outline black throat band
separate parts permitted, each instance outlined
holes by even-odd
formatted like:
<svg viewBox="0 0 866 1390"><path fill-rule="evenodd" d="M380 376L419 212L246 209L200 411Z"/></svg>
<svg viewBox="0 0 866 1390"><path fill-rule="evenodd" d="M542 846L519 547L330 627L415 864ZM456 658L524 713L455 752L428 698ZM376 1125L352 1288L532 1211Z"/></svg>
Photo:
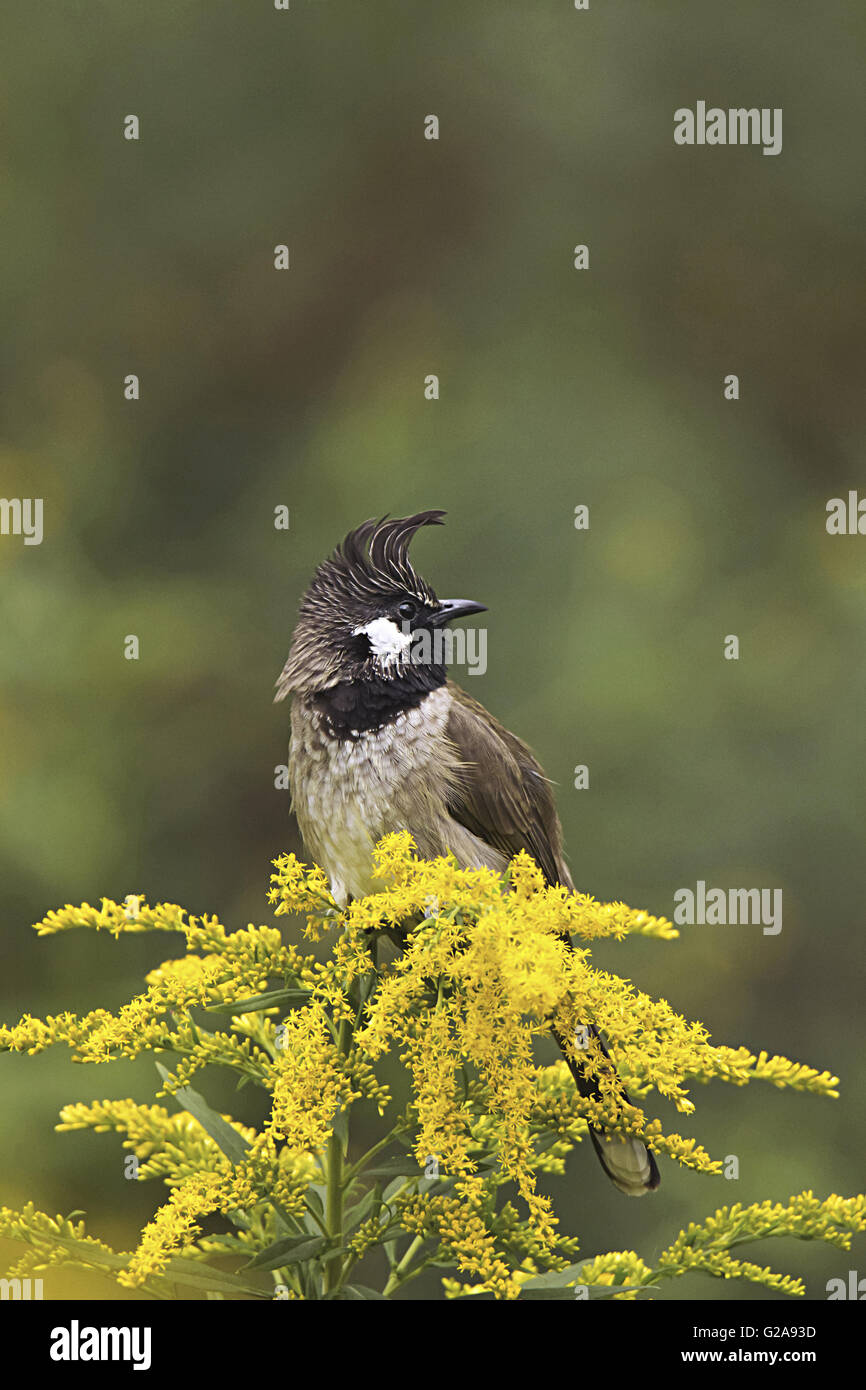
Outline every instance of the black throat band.
<svg viewBox="0 0 866 1390"><path fill-rule="evenodd" d="M329 734L340 739L352 739L391 724L404 713L420 705L427 695L446 683L445 666L419 665L411 668L405 675L341 683L312 696L312 705L324 716Z"/></svg>

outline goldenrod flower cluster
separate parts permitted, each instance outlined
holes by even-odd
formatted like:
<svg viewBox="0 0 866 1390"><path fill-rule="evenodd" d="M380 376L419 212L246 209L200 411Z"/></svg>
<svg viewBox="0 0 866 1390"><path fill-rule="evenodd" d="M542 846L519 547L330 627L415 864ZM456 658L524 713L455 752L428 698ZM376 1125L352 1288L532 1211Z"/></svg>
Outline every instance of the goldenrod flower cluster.
<svg viewBox="0 0 866 1390"><path fill-rule="evenodd" d="M756 1081L836 1097L838 1082L830 1073L779 1057L712 1043L705 1028L592 962L593 941L639 934L670 942L679 935L667 920L546 884L529 855L518 854L505 874L459 868L452 857L421 861L409 836L397 833L377 845L373 870L379 891L340 909L321 870L286 854L275 861L269 898L277 916L300 916L308 940L332 939L325 960L288 946L273 925L228 932L218 919L136 897L50 912L35 928L43 935L82 927L118 937L127 932L174 932L186 949L149 972L144 990L116 1012L63 1013L0 1028L0 1050L33 1053L64 1043L78 1063L100 1063L147 1053L166 1058L161 1091L175 1108L129 1100L66 1105L58 1129L115 1131L138 1160L138 1179L164 1182L169 1194L131 1252L115 1252L84 1234L83 1227L33 1210L0 1211L0 1234L24 1242L21 1270L67 1261L98 1270L123 1286L162 1298L190 1288L228 1297L268 1297L268 1278L293 1299L373 1296L363 1271L387 1264L386 1297L434 1264L454 1271L442 1284L448 1298L484 1294L510 1299L584 1287L596 1296L632 1297L694 1271L749 1280L789 1293L803 1292L801 1281L735 1257L733 1247L781 1233L842 1243L866 1226L866 1198L800 1196L785 1204L722 1208L702 1225L689 1225L651 1267L634 1252L611 1252L580 1263L578 1239L562 1233L543 1182L586 1136L588 1123L642 1138L656 1153L711 1176L723 1168L693 1137L669 1132L637 1103L654 1092L686 1117L693 1114L692 1083ZM269 1112L260 1130L217 1111L189 1083L216 1065L269 1095ZM581 1098L563 1059L541 1065L536 1054L553 1026L598 1088L598 1099ZM371 1101L383 1123L367 1154L355 1153L349 1121L358 1101ZM378 1069L397 1058L406 1070L410 1102L399 1114ZM585 1030L590 1022L604 1034L616 1068ZM202 1234L202 1219L216 1215L226 1224L222 1234ZM230 1254L246 1263L231 1273L209 1261Z"/></svg>

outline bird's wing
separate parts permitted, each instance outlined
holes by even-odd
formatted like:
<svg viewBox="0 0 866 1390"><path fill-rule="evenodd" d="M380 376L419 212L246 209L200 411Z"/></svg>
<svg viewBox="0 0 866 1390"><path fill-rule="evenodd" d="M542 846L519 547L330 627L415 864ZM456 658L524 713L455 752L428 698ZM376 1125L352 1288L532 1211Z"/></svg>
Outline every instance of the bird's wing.
<svg viewBox="0 0 866 1390"><path fill-rule="evenodd" d="M453 818L492 847L511 858L523 848L532 856L550 883L574 886L563 858L561 829L549 783L530 750L492 717L486 709L450 680L447 684L452 697L446 733L457 753L460 774L448 798L448 811Z"/></svg>

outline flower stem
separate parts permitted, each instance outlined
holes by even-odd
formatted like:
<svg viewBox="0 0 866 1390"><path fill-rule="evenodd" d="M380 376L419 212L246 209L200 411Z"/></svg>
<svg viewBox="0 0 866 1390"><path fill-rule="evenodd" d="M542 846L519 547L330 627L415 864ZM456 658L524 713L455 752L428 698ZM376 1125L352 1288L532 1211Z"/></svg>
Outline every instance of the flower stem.
<svg viewBox="0 0 866 1390"><path fill-rule="evenodd" d="M414 1256L423 1243L423 1236L416 1236L408 1248L400 1262L391 1273L383 1292L386 1297L399 1286L407 1272Z"/></svg>
<svg viewBox="0 0 866 1390"><path fill-rule="evenodd" d="M340 1246L343 1221L344 1172L343 1155L343 1141L336 1132L332 1132L327 1144L327 1171L326 1220L328 1233ZM325 1266L324 1292L329 1292L338 1286L344 1271L339 1247ZM342 1056L347 1056L351 1045L351 1029L348 1020L344 1019L339 1023L338 1050Z"/></svg>

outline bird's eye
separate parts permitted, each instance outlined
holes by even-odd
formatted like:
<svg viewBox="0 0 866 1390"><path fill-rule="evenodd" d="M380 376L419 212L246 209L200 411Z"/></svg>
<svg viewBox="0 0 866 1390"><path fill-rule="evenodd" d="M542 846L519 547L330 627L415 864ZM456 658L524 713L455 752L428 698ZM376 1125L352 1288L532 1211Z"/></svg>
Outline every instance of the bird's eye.
<svg viewBox="0 0 866 1390"><path fill-rule="evenodd" d="M405 601L400 603L397 610L401 618L407 620L411 620L416 615L417 607L415 603L411 601Z"/></svg>

